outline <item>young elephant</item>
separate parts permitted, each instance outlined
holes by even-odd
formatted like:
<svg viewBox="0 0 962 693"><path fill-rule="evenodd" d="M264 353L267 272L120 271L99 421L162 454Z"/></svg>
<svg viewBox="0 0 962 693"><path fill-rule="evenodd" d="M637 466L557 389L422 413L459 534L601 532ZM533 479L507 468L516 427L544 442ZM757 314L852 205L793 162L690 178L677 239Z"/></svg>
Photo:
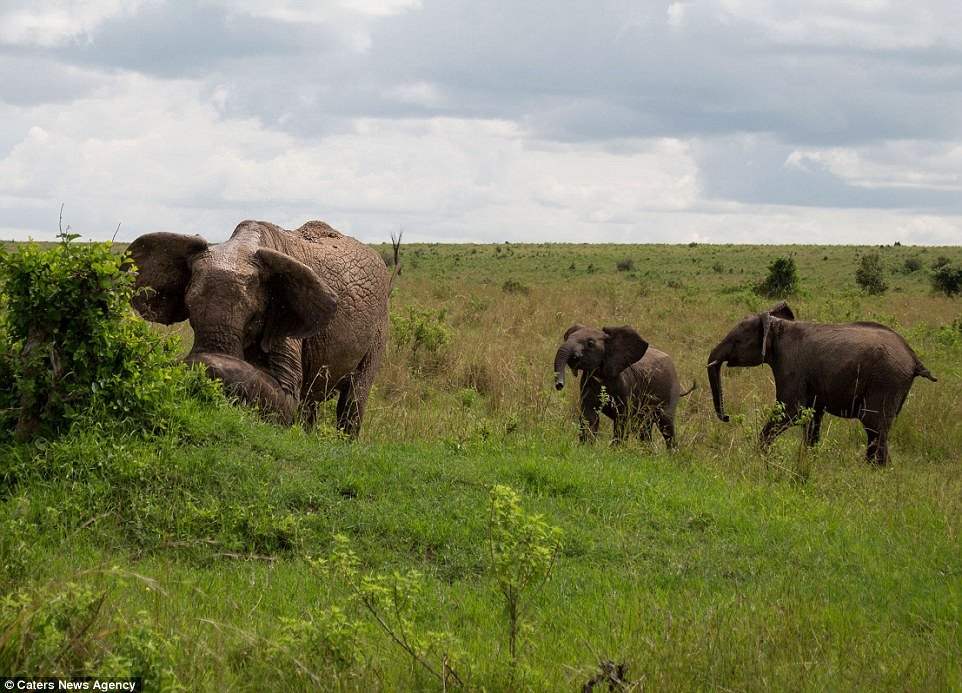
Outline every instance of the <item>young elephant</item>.
<svg viewBox="0 0 962 693"><path fill-rule="evenodd" d="M688 395L695 386L682 393L673 363L667 354L649 346L632 327L605 327L601 330L575 324L564 333L564 342L557 351L554 364L556 390L563 389L565 382L565 366L570 367L574 373L581 371L580 396L580 439L584 442L597 433L601 411L614 421L614 442L622 441L631 426L636 428L643 439L650 439L652 423L656 423L668 447L674 447L674 417L679 398ZM602 398L602 386L608 395Z"/></svg>
<svg viewBox="0 0 962 693"><path fill-rule="evenodd" d="M887 437L891 425L902 406L915 377L920 376L937 382L902 337L891 329L877 323L821 324L797 321L789 306L783 301L769 311L745 318L712 350L708 360L708 373L716 413L721 421L729 421L724 409L720 377L721 366L744 367L769 363L774 376L777 401L784 405L784 414L773 415L760 433L761 445L768 446L775 437L797 421L803 407L814 409L807 431L807 443L813 446L818 440L823 413L860 420L868 436L867 459L882 466L888 460Z"/></svg>

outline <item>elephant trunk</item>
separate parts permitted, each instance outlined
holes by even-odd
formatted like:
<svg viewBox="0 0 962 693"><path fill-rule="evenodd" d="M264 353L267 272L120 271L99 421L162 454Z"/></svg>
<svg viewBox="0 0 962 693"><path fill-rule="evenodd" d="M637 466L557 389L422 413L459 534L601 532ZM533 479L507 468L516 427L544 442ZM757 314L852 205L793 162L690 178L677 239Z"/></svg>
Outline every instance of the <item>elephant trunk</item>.
<svg viewBox="0 0 962 693"><path fill-rule="evenodd" d="M721 350L717 347L712 352L709 358L708 371L708 377L712 393L714 407L716 414L721 421L727 422L731 419L724 411L724 404L722 387L721 382L721 368L725 360L720 352Z"/></svg>
<svg viewBox="0 0 962 693"><path fill-rule="evenodd" d="M574 346L567 342L558 349L554 362L555 386L556 390L563 390L565 383L565 370L571 355Z"/></svg>
<svg viewBox="0 0 962 693"><path fill-rule="evenodd" d="M221 328L217 329L195 329L193 346L189 356L205 354L220 354L243 360L244 356L243 346L239 335L241 331L228 328Z"/></svg>

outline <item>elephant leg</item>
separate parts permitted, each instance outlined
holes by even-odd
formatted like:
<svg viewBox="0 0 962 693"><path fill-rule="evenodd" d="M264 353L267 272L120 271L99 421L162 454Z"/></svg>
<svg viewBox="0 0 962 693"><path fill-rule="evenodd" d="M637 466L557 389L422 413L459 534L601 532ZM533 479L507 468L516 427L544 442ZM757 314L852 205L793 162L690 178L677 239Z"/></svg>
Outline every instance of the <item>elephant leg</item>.
<svg viewBox="0 0 962 693"><path fill-rule="evenodd" d="M652 440L652 431L653 421L648 417L644 417L639 420L638 431L639 439L643 442L650 443Z"/></svg>
<svg viewBox="0 0 962 693"><path fill-rule="evenodd" d="M867 437L866 459L869 463L881 466L886 466L889 457L887 441L891 421L880 417L864 417L862 421Z"/></svg>
<svg viewBox="0 0 962 693"><path fill-rule="evenodd" d="M658 427L664 439L666 446L669 450L675 448L675 426L672 418L666 414L663 413L658 416Z"/></svg>
<svg viewBox="0 0 962 693"><path fill-rule="evenodd" d="M889 457L887 441L889 430L894 420L894 416L891 412L898 409L892 406L882 398L877 397L866 399L860 411L860 419L866 432L867 440L866 458L868 462L880 466L886 465Z"/></svg>
<svg viewBox="0 0 962 693"><path fill-rule="evenodd" d="M613 421L613 430L612 445L620 445L627 436L630 424L630 420L628 416L624 414L616 414L612 417Z"/></svg>
<svg viewBox="0 0 962 693"><path fill-rule="evenodd" d="M807 424L806 433L806 441L808 446L814 446L819 442L820 436L820 431L822 420L824 413L823 409L817 408L814 412L811 421Z"/></svg>
<svg viewBox="0 0 962 693"><path fill-rule="evenodd" d="M600 421L600 416L597 410L593 409L582 410L579 422L579 438L580 442L584 443L592 441L597 437Z"/></svg>
<svg viewBox="0 0 962 693"><path fill-rule="evenodd" d="M887 460L887 444L883 435L875 426L863 421L863 426L867 436L867 441L866 458L869 463L881 466L885 465Z"/></svg>
<svg viewBox="0 0 962 693"><path fill-rule="evenodd" d="M772 443L776 437L793 425L796 421L798 416L798 406L786 406L783 414L773 414L766 423L761 431L759 440L760 446L764 449L768 448Z"/></svg>
<svg viewBox="0 0 962 693"><path fill-rule="evenodd" d="M363 358L355 373L350 377L339 388L339 396L336 409L337 428L352 438L357 438L366 409L366 405L380 361L382 349L371 352Z"/></svg>
<svg viewBox="0 0 962 693"><path fill-rule="evenodd" d="M344 383L338 386L339 395L336 407L336 428L354 439L358 435L360 422L360 409L355 395L354 384L354 375L352 374Z"/></svg>
<svg viewBox="0 0 962 693"><path fill-rule="evenodd" d="M599 429L601 407L600 392L600 383L592 379L587 379L582 375L580 394L579 440L582 444L596 439Z"/></svg>

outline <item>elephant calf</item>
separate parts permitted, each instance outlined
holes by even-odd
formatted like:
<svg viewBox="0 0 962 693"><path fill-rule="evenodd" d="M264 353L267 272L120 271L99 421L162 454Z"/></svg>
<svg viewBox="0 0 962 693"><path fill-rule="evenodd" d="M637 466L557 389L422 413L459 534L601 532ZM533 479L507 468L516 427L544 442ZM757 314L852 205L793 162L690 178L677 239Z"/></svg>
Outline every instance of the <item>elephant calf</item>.
<svg viewBox="0 0 962 693"><path fill-rule="evenodd" d="M784 412L772 416L761 432L761 445L768 446L776 436L798 421L802 408L812 408L813 416L807 430L807 444L814 445L818 440L823 413L860 420L867 434L867 459L882 466L888 461L887 435L892 423L901 409L914 380L918 376L937 381L902 337L891 329L874 322L827 324L797 321L790 307L783 301L770 310L744 318L709 354L708 372L716 414L723 421L729 421L724 409L720 375L721 366L748 367L769 363L774 376L777 401L784 405Z"/></svg>
<svg viewBox="0 0 962 693"><path fill-rule="evenodd" d="M675 435L674 416L679 399L689 394L695 386L682 393L673 362L667 354L649 346L632 327L605 327L601 330L575 324L566 331L554 361L555 386L559 391L564 387L566 366L576 373L581 370L580 397L580 437L583 442L597 434L601 412L614 421L614 442L620 442L631 427L635 427L643 439L650 440L652 423L657 424L667 446L673 449Z"/></svg>

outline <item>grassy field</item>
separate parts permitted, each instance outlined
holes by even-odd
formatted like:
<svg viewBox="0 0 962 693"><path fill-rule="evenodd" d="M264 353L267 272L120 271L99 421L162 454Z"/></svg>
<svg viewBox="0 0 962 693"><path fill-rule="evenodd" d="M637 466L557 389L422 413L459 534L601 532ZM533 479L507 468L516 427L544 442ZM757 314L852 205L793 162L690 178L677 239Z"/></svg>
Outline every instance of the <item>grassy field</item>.
<svg viewBox="0 0 962 693"><path fill-rule="evenodd" d="M626 664L629 690L962 690L962 301L932 294L927 268L941 255L962 263L962 248L543 245L404 246L403 270L392 299L394 334L358 443L340 441L327 426L312 432L268 426L235 407L186 403L177 431L163 437L125 436L92 427L39 447L15 446L2 451L4 487L0 544L4 601L0 664L26 671L143 671L154 688L243 689L440 690L443 685L351 601L350 583L324 566L337 534L345 536L364 571L385 575L417 569L421 591L403 615L410 638L448 643L423 646L426 660L438 671L444 652L468 690L579 690L605 660ZM892 464L880 470L864 463L864 436L858 423L826 417L821 445L808 452L792 429L764 456L754 445L774 400L768 368L724 371L728 425L714 418L705 370L708 352L738 319L772 304L750 291L772 259L789 253L796 259L802 288L789 302L799 318L825 321L878 320L902 332L940 382L916 381L891 437ZM675 360L683 384L700 386L678 409L679 451L669 454L660 442L609 447L610 423L595 446L577 444L576 386L554 391L551 361L565 329L574 322L596 325L629 324ZM563 531L562 547L545 586L531 592L518 662L511 665L502 600L488 560L489 491L500 483L520 492L523 505ZM854 279L857 258L868 251L881 253L890 287L881 297L860 294ZM903 272L909 258L920 259L923 270Z"/></svg>

